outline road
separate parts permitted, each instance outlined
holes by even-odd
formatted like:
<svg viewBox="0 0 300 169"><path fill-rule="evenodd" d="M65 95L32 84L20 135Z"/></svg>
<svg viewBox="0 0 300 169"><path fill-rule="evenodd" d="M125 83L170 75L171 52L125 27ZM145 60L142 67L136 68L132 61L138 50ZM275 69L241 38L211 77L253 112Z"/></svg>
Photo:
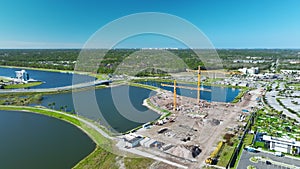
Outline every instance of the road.
<svg viewBox="0 0 300 169"><path fill-rule="evenodd" d="M265 97L269 105L275 109L279 111L283 111L283 113L287 116L297 120L299 122L300 122L300 118L297 115L290 112L279 104L276 99L278 96L276 95L280 92L276 91L275 92L276 84L275 82L272 86L272 91L268 92L266 92ZM283 83L280 83L280 88L283 88Z"/></svg>
<svg viewBox="0 0 300 169"><path fill-rule="evenodd" d="M66 86L54 88L36 89L0 89L0 94L11 93L21 93L38 92L53 92L69 90L77 89L81 88L90 87L97 85L99 85L107 83L111 83L111 81L109 80L97 80L95 81L89 82L77 84L69 86Z"/></svg>
<svg viewBox="0 0 300 169"><path fill-rule="evenodd" d="M119 141L117 145L116 145L120 150L129 152L130 153L145 157L153 159L157 161L161 161L162 162L176 167L181 168L187 169L188 167L175 162L170 161L165 159L149 153L142 151L139 150L135 148L129 148L131 149L124 148L124 146L122 142L123 141Z"/></svg>
<svg viewBox="0 0 300 169"><path fill-rule="evenodd" d="M238 169L244 169L248 167L246 166L252 165L256 167L258 169L264 169L283 168L290 168L292 167L287 167L279 166L274 164L268 165L264 162L262 162L254 163L250 161L250 158L256 156L261 156L268 158L273 161L275 161L281 163L287 164L291 166L295 166L295 168L300 169L300 159L296 159L287 157L277 157L273 154L264 152L252 153L254 152L248 152L244 150L243 149L242 155L239 162Z"/></svg>

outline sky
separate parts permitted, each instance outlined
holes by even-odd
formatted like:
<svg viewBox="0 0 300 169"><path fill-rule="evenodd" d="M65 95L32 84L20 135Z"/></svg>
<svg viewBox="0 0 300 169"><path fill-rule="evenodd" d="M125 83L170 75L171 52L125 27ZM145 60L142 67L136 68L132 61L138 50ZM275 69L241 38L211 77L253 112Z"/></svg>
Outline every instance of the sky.
<svg viewBox="0 0 300 169"><path fill-rule="evenodd" d="M300 48L300 0L191 0L187 1L181 0L94 0L0 0L0 48L81 48L95 32L105 25L121 17L132 14L143 12L157 12L171 14L187 20L201 30L216 48ZM132 37L125 41L119 44L119 47L130 48L138 47L139 48L156 47L160 48L169 47L182 47L182 44L173 39L165 37L153 35L149 35L142 37Z"/></svg>

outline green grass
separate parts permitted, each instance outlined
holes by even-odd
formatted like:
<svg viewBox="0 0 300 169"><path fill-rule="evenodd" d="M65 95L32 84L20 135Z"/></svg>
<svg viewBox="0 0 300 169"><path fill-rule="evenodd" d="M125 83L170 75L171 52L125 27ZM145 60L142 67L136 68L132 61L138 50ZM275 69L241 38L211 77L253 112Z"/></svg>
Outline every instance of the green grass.
<svg viewBox="0 0 300 169"><path fill-rule="evenodd" d="M251 145L254 138L254 135L252 134L246 134L245 139L244 137L244 142L245 146Z"/></svg>
<svg viewBox="0 0 300 169"><path fill-rule="evenodd" d="M124 160L125 167L129 169L144 169L149 167L154 161L155 160L144 158L127 158L127 156Z"/></svg>
<svg viewBox="0 0 300 169"><path fill-rule="evenodd" d="M75 169L94 169L98 168L105 169L118 169L119 167L116 162L117 155L116 155L104 150L98 146L97 146L95 150L88 156L83 160L79 162L76 166L72 167Z"/></svg>
<svg viewBox="0 0 300 169"><path fill-rule="evenodd" d="M289 86L293 86L295 89L296 90L300 90L300 84L296 83L298 84L294 83L296 84L289 84Z"/></svg>
<svg viewBox="0 0 300 169"><path fill-rule="evenodd" d="M237 169L237 166L240 160L242 152L244 148L245 146L246 148L246 146L251 144L254 138L254 135L252 134L246 134L244 138L243 143L240 150L239 151L238 155L236 159L236 161L234 165L235 166L231 168Z"/></svg>
<svg viewBox="0 0 300 169"><path fill-rule="evenodd" d="M219 166L226 167L229 162L229 159L230 161L232 155L234 152L236 145L230 146L227 144L226 143L222 150L220 154L220 159L219 157L217 165Z"/></svg>
<svg viewBox="0 0 300 169"><path fill-rule="evenodd" d="M154 160L146 158L136 158L122 157L103 150L101 147L97 146L93 153L92 153L83 160L73 167L73 169L92 169L96 168L107 169L118 169L119 167L118 161L120 160L124 164L125 168L130 169L145 169L149 167L154 161Z"/></svg>
<svg viewBox="0 0 300 169"><path fill-rule="evenodd" d="M27 88L40 85L44 82L29 82L31 83L19 84L13 84L4 86L4 89L12 89L23 88Z"/></svg>
<svg viewBox="0 0 300 169"><path fill-rule="evenodd" d="M232 102L233 103L238 103L239 101L245 94L248 90L250 88L244 87L246 88L242 88L242 89Z"/></svg>
<svg viewBox="0 0 300 169"><path fill-rule="evenodd" d="M10 66L0 65L0 67L9 68L14 68L23 69L34 70L47 71L51 72L55 72L68 73L73 71L64 70L54 69L39 68L28 67L16 66Z"/></svg>
<svg viewBox="0 0 300 169"><path fill-rule="evenodd" d="M257 141L255 142L254 143L254 147L258 147L265 148L265 144L266 143Z"/></svg>
<svg viewBox="0 0 300 169"><path fill-rule="evenodd" d="M151 90L156 90L159 88L156 87L143 84L135 83L129 83L130 86L132 86L144 88Z"/></svg>
<svg viewBox="0 0 300 169"><path fill-rule="evenodd" d="M55 111L44 109L34 107L18 106L0 106L0 110L7 110L24 111L29 112L36 113L52 117L66 121L71 123L75 125L80 127L81 125L80 121L79 120L63 114L58 113Z"/></svg>

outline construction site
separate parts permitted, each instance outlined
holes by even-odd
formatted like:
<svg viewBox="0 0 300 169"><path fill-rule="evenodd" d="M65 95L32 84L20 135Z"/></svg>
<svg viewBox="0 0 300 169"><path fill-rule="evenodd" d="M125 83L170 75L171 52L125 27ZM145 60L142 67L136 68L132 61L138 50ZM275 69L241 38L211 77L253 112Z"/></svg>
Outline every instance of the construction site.
<svg viewBox="0 0 300 169"><path fill-rule="evenodd" d="M225 135L232 137L238 136L241 132L242 133L247 122L247 117L249 116L252 109L257 106L257 99L261 94L259 89L247 92L237 104L221 102L208 102L200 99L200 88L196 88L198 91L198 98L193 98L176 95L176 88L181 87L176 85L176 81L174 81L174 92L163 90L159 90L157 94L149 98L144 104L151 109L163 115L167 111L159 111L153 107L171 112L171 115L157 121L153 124L149 124L145 125L140 129L134 132L134 136L141 137L140 146L136 146L137 148L154 154L189 166L193 168L197 168L205 164L214 164L217 159L218 153L224 143L228 142L228 140L224 139ZM201 79L199 75L197 79ZM147 145L147 142L152 144Z"/></svg>

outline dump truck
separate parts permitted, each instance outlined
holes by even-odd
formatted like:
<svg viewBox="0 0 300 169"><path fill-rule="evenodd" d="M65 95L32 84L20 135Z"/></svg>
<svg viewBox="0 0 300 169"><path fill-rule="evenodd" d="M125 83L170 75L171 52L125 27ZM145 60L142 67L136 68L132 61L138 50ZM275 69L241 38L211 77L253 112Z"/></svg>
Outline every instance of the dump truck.
<svg viewBox="0 0 300 169"><path fill-rule="evenodd" d="M224 144L224 142L222 141L220 141L217 146L216 148L205 161L207 164L212 164L210 165L216 164L217 160L217 158L216 158L218 155Z"/></svg>

